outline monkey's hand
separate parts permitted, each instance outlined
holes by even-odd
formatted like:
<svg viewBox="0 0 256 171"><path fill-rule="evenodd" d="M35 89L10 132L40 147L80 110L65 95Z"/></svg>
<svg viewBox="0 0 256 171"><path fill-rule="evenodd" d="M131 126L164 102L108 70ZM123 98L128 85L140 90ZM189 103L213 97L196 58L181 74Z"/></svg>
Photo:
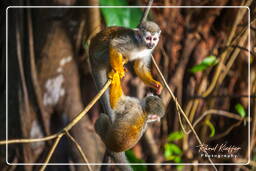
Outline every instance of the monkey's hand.
<svg viewBox="0 0 256 171"><path fill-rule="evenodd" d="M123 94L121 84L121 79L119 73L112 70L108 75L109 78L113 80L112 81L110 87L110 104L113 110L114 109L115 109L117 103L120 98Z"/></svg>
<svg viewBox="0 0 256 171"><path fill-rule="evenodd" d="M163 88L160 82L156 81L153 82L155 82L153 87L156 91L157 94L160 95L162 91Z"/></svg>
<svg viewBox="0 0 256 171"><path fill-rule="evenodd" d="M153 79L152 75L150 71L147 66L148 65L143 62L145 61L138 59L140 60L136 60L134 65L134 69L136 73L145 84L155 89L157 94L160 94L162 90L162 86L161 83Z"/></svg>

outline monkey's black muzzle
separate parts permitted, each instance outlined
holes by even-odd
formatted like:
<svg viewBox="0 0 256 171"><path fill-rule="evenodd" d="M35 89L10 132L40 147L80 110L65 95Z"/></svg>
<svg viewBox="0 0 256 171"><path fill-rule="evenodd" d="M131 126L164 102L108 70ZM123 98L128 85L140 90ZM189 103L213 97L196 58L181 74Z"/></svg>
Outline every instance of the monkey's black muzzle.
<svg viewBox="0 0 256 171"><path fill-rule="evenodd" d="M154 44L149 43L148 45L147 43L147 48L150 49L154 48Z"/></svg>

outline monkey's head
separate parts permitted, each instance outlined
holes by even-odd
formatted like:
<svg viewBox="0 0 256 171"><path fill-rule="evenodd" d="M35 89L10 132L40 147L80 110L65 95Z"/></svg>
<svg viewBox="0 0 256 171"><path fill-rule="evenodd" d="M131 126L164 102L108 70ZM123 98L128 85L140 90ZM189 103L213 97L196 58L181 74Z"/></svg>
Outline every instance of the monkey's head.
<svg viewBox="0 0 256 171"><path fill-rule="evenodd" d="M155 47L158 43L161 31L159 27L156 23L149 21L143 21L139 26L139 34L142 40L148 49L154 49Z"/></svg>
<svg viewBox="0 0 256 171"><path fill-rule="evenodd" d="M155 95L150 94L142 100L142 105L144 112L148 114L148 118L147 122L161 121L160 120L160 118L164 116L165 112L165 110L164 105L162 101L158 96L153 96Z"/></svg>

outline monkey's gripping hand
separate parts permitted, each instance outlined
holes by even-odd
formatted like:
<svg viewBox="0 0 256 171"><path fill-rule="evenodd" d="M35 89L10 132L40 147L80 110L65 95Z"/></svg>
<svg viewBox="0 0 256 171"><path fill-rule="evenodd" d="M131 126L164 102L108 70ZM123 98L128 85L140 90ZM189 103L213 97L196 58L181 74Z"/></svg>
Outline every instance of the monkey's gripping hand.
<svg viewBox="0 0 256 171"><path fill-rule="evenodd" d="M135 61L134 65L134 69L136 73L145 84L155 89L157 94L160 94L162 90L162 87L161 83L153 79L153 78L149 69L147 65L142 59L139 59Z"/></svg>
<svg viewBox="0 0 256 171"><path fill-rule="evenodd" d="M125 74L125 69L123 65L128 62L127 61L127 59L126 61L123 57L123 55L113 48L110 48L109 50L110 64L112 68L114 71L115 72L119 74L120 78L123 78Z"/></svg>
<svg viewBox="0 0 256 171"><path fill-rule="evenodd" d="M124 60L122 54L118 52L113 48L110 48L109 53L110 58L110 62L112 69L112 71L108 73L108 77L113 80L110 86L110 104L113 110L115 107L118 101L123 94L121 84L121 78L123 78L125 74L125 69L123 65L128 61Z"/></svg>

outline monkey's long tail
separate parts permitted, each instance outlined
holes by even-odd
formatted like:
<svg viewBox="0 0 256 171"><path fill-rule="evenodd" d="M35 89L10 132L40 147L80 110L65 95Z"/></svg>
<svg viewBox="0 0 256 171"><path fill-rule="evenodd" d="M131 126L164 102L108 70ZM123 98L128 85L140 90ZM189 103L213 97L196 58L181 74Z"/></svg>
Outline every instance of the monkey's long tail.
<svg viewBox="0 0 256 171"><path fill-rule="evenodd" d="M89 35L87 39L84 40L83 45L83 46L85 50L86 57L89 57L89 48L91 40L99 31L99 29L97 29L101 26L97 26L94 30L94 32L93 32Z"/></svg>
<svg viewBox="0 0 256 171"><path fill-rule="evenodd" d="M105 69L100 69L96 67L98 66L91 66L92 75L93 75L94 82L98 91L102 89L105 84L108 80L107 73L107 68ZM111 119L112 122L114 119L114 113L111 107L110 102L109 94L109 90L108 88L102 96L100 100L101 104L103 108L105 114L106 113Z"/></svg>
<svg viewBox="0 0 256 171"><path fill-rule="evenodd" d="M109 155L115 164L116 162L117 164L116 166L122 171L132 171L132 170L131 166L127 165L129 163L126 158L125 153L126 152L120 152L118 153L109 151L108 149L105 153L103 161L103 163L109 163ZM108 165L104 165L101 167L101 171L106 171Z"/></svg>

